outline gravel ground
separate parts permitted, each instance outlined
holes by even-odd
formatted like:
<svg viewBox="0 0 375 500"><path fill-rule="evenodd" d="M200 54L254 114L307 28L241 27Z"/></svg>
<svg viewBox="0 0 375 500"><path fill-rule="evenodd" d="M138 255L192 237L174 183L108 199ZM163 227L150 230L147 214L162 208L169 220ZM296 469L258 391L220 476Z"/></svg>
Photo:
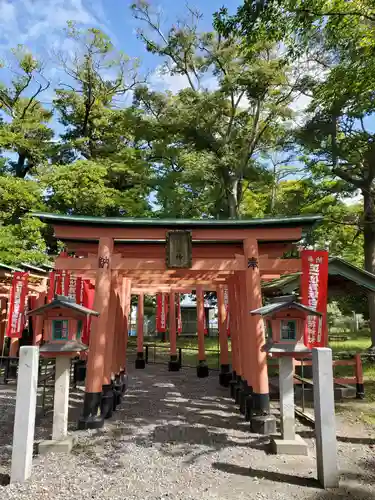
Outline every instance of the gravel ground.
<svg viewBox="0 0 375 500"><path fill-rule="evenodd" d="M248 427L228 396L228 390L219 387L215 373L207 379L197 379L194 370L186 369L178 373L168 373L165 366L149 366L143 371L132 371L129 378L130 386L123 404L104 428L98 431L74 432L79 443L69 457L51 455L34 459L32 480L23 485L0 486L0 499L39 499L69 500L74 499L150 500L269 499L285 499L327 500L350 498L362 500L375 499L374 435L357 423L350 424L338 420L339 458L341 485L337 490L326 491L319 489L316 479L315 448L312 431L299 425L298 431L309 443L310 457L275 456L267 453L267 438L248 433ZM14 389L4 386L0 391L0 473L9 473L14 406ZM78 416L83 392L79 390L71 394L70 426L73 431ZM36 440L47 437L51 427L51 414L37 422Z"/></svg>

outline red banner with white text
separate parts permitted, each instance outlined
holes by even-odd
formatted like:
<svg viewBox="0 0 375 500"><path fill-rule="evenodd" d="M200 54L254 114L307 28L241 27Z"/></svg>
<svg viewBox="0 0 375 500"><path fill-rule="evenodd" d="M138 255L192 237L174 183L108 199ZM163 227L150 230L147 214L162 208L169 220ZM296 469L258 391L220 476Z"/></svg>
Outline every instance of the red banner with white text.
<svg viewBox="0 0 375 500"><path fill-rule="evenodd" d="M27 298L28 288L28 273L24 272L15 272L13 276L9 304L9 309L6 336L12 338L21 338L25 325L25 306Z"/></svg>
<svg viewBox="0 0 375 500"><path fill-rule="evenodd" d="M178 293L177 298L177 333L180 334L182 333L182 320L181 309L180 296Z"/></svg>
<svg viewBox="0 0 375 500"><path fill-rule="evenodd" d="M48 301L49 304L53 299L55 294L67 296L79 304L82 304L83 298L83 281L81 277L76 278L75 276L71 274L67 271L57 270L50 272L49 278Z"/></svg>
<svg viewBox="0 0 375 500"><path fill-rule="evenodd" d="M167 322L168 300L168 294L162 293L158 293L157 296L156 320L156 328L157 332L162 333L166 332L167 326Z"/></svg>
<svg viewBox="0 0 375 500"><path fill-rule="evenodd" d="M308 316L304 334L304 342L307 347L325 347L328 343L327 320L328 278L328 251L302 250L300 254L302 266L301 287L301 303L314 309L318 312L322 313L322 317Z"/></svg>

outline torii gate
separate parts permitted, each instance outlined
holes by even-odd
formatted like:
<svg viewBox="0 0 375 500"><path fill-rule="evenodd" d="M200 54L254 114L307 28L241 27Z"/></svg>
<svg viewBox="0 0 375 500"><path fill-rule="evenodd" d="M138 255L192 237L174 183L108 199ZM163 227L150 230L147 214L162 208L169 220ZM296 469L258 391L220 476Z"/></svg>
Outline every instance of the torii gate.
<svg viewBox="0 0 375 500"><path fill-rule="evenodd" d="M98 415L102 395L111 382L111 374L124 370L127 330L124 326L132 292L140 294L162 291L171 292L171 305L175 304L172 296L179 290L196 288L198 292L198 336L200 348L199 358L204 357L203 306L203 288L217 288L220 296L224 286L228 286L232 342L232 366L234 374L242 380L247 403L250 407L252 429L256 432L265 432L271 422L266 352L261 349L264 344L263 319L248 312L262 306L261 279L270 279L281 275L301 271L300 260L280 258L311 228L322 220L321 216L236 220L176 220L108 218L35 213L40 220L53 226L55 237L65 243L68 255L56 258L55 267L95 281L96 290L93 308L101 314L93 320L88 357L84 406L78 428L98 428L104 424L103 415ZM189 266L182 268L170 268L166 259L167 241L170 231L190 231L191 251ZM174 311L171 313L171 362L177 354Z"/></svg>

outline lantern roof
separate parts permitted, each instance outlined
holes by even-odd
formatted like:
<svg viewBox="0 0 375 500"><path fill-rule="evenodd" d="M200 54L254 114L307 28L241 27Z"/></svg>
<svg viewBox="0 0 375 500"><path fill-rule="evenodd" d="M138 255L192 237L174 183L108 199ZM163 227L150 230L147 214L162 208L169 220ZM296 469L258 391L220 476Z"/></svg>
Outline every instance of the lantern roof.
<svg viewBox="0 0 375 500"><path fill-rule="evenodd" d="M98 312L78 304L73 300L68 297L61 295L55 295L54 299L50 303L30 311L28 312L28 316L41 315L46 311L57 308L64 308L72 310L79 314L84 315L88 315L99 316Z"/></svg>
<svg viewBox="0 0 375 500"><path fill-rule="evenodd" d="M60 353L81 352L86 351L89 347L79 341L75 340L69 340L64 342L48 342L42 345L39 350L42 353Z"/></svg>
<svg viewBox="0 0 375 500"><path fill-rule="evenodd" d="M250 311L251 315L258 315L265 316L270 315L283 310L296 309L311 315L317 316L321 316L321 313L310 307L306 306L302 304L297 301L297 297L293 295L289 295L287 296L277 297L274 301L260 308Z"/></svg>

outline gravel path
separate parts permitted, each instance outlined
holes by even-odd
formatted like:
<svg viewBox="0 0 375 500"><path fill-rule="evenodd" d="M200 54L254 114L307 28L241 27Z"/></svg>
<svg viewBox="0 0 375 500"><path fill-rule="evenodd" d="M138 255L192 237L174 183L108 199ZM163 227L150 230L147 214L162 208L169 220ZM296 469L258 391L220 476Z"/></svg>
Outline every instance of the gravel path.
<svg viewBox="0 0 375 500"><path fill-rule="evenodd" d="M178 373L168 373L165 366L149 366L143 371L132 371L129 378L130 386L123 405L100 431L75 432L79 442L73 453L67 457L52 455L34 458L33 479L24 485L0 486L0 500L46 499L63 500L80 499L145 500L273 499L330 500L342 498L353 498L367 500L375 498L375 486L373 437L365 429L338 421L339 436L339 461L342 477L340 489L328 492L320 490L315 479L315 449L311 430L300 426L298 431L309 442L310 457L286 457L267 454L267 438L250 434L246 423L228 396L228 390L219 387L216 374L207 379L197 379L194 370L186 369ZM9 464L14 405L11 388L0 390L1 457L0 472L9 472ZM72 410L70 414L71 428L74 429L83 392L77 391L71 395ZM51 424L50 415L36 429L36 440L48 435Z"/></svg>

